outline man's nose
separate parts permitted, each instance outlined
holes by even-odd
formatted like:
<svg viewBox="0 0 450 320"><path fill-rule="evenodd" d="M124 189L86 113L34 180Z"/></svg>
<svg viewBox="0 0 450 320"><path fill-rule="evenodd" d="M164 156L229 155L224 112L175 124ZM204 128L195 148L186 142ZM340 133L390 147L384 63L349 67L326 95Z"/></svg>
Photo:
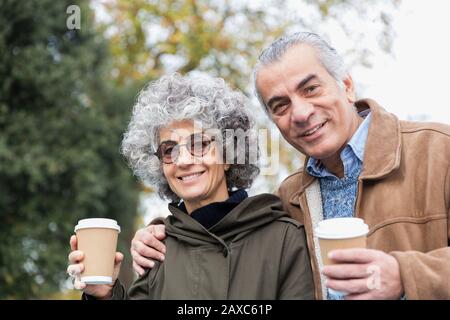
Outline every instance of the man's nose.
<svg viewBox="0 0 450 320"><path fill-rule="evenodd" d="M309 102L303 100L298 98L299 99L293 99L291 103L292 104L291 121L295 123L302 124L308 122L309 119L314 112L314 105Z"/></svg>

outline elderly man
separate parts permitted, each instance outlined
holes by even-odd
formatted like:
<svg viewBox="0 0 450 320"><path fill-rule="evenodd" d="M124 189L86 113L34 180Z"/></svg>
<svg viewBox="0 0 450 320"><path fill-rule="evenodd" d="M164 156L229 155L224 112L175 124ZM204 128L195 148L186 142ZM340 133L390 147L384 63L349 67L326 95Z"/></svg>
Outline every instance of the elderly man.
<svg viewBox="0 0 450 320"><path fill-rule="evenodd" d="M450 226L450 127L442 124L400 121L372 100L356 100L353 80L346 70L342 58L320 37L311 33L297 33L277 40L262 52L254 71L255 87L259 100L286 140L306 157L304 167L287 178L277 190L286 211L305 226L314 277L316 298L341 300L342 296L327 289L348 293L345 299L450 299L450 250L449 246ZM320 220L338 217L360 217L370 226L366 249L335 250L329 254L335 265L322 267L314 228ZM142 267L150 267L153 262L145 258L161 259L164 246L158 241L164 238L162 226L152 225L138 231L132 243L135 270L142 273Z"/></svg>

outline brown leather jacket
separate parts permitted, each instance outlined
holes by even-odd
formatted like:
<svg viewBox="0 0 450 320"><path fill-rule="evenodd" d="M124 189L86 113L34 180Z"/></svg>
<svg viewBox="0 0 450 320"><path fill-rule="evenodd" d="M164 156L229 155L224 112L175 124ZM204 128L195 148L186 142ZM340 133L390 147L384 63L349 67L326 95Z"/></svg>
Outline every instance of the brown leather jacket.
<svg viewBox="0 0 450 320"><path fill-rule="evenodd" d="M392 114L387 112L374 101L368 99L359 101L355 104L359 110L371 108L372 117L365 149L364 164L358 181L358 190L354 216L364 219L369 226L368 247L390 253L397 259L407 299L450 299L450 249L449 245L450 233L450 127L444 124L400 121ZM321 299L325 295L320 272L321 261L317 253L317 240L313 233L314 226L321 220L322 208L320 193L320 186L316 179L302 169L287 178L281 185L278 192L285 209L293 217L305 225L315 285L316 298Z"/></svg>

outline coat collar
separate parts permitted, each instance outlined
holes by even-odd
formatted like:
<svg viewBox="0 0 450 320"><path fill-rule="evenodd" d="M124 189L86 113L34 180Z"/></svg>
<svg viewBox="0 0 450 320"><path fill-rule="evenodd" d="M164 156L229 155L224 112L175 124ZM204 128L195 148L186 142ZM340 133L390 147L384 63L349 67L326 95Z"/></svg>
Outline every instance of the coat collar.
<svg viewBox="0 0 450 320"><path fill-rule="evenodd" d="M401 157L401 141L400 122L396 116L386 111L373 100L369 99L363 99L354 103L359 112L366 109L370 109L372 116L366 143L364 162L360 176L360 180L380 179L399 168ZM291 204L299 206L299 197L305 190L316 178L308 174L305 169L309 158L307 155L304 163L304 167L297 172L299 176L300 185L288 199Z"/></svg>
<svg viewBox="0 0 450 320"><path fill-rule="evenodd" d="M260 194L252 197L245 198L218 222L214 225L207 229L197 221L174 205L169 203L169 210L172 214L167 217L165 221L166 229L167 234L189 243L196 245L208 243L215 243L219 242L224 244L224 241L236 240L243 235L280 218L287 214L281 210L282 206L279 198L272 194ZM213 210L210 214L214 214Z"/></svg>

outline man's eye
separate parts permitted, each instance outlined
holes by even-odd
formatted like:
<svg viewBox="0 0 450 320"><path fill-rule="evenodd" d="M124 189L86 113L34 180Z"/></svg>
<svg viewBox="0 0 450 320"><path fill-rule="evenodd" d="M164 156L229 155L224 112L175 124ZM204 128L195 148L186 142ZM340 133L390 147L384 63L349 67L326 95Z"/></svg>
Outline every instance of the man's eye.
<svg viewBox="0 0 450 320"><path fill-rule="evenodd" d="M277 115L282 113L287 109L288 105L287 103L282 103L278 104L274 106L273 106L272 111L274 114L278 114Z"/></svg>
<svg viewBox="0 0 450 320"><path fill-rule="evenodd" d="M317 90L319 86L315 85L314 86L310 86L306 88L305 89L305 93L309 95L312 94L314 94Z"/></svg>

